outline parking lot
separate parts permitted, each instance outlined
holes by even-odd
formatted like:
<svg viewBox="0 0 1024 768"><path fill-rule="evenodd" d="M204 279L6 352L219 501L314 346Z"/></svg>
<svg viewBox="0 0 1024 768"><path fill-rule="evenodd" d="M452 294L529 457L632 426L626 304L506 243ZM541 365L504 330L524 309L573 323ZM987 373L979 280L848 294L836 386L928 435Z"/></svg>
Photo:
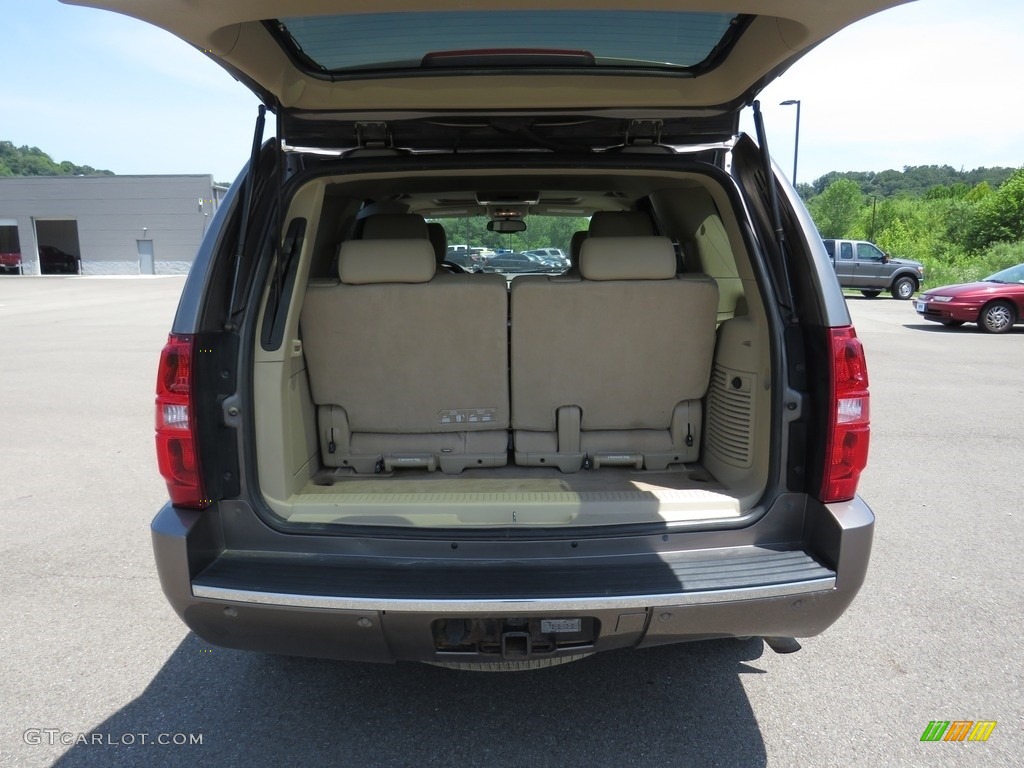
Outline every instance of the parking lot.
<svg viewBox="0 0 1024 768"><path fill-rule="evenodd" d="M849 297L848 304L867 350L872 392L872 448L861 491L879 518L867 584L847 614L823 636L806 640L798 655L776 656L758 640L710 642L601 656L547 671L503 675L456 672L412 664L377 666L273 657L212 648L190 634L165 602L153 568L147 524L166 496L153 453L153 392L156 367L183 278L53 278L0 278L0 498L3 598L0 610L0 766L266 765L725 766L1020 765L1024 746L1024 622L1019 578L1024 539L1024 325L1001 337L982 334L972 326L951 330L917 319L911 302ZM998 721L987 743L921 743L920 736L931 720Z"/></svg>

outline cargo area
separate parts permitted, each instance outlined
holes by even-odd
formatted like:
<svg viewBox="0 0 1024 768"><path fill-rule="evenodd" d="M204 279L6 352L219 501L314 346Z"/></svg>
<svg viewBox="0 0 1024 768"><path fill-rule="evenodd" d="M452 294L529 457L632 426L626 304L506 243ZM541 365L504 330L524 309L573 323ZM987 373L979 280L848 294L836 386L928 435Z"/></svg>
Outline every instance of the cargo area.
<svg viewBox="0 0 1024 768"><path fill-rule="evenodd" d="M772 365L767 323L749 238L735 216L727 178L692 166L692 170L640 172L623 168L465 169L447 175L425 172L326 175L305 183L292 196L282 230L296 276L279 300L277 283L267 282L253 360L253 404L260 489L275 517L292 524L397 526L426 528L581 527L657 522L735 524L760 501L768 479ZM475 272L447 262L443 238L461 216L530 221L562 211L586 216L590 226L566 243L567 268L545 274Z"/></svg>
<svg viewBox="0 0 1024 768"><path fill-rule="evenodd" d="M529 525L596 525L621 523L624 508L632 522L698 520L710 515L720 519L740 516L739 501L730 495L702 469L675 468L663 471L631 470L616 467L566 474L557 469L508 466L494 469L467 470L458 477L420 470L397 471L390 475L367 477L323 471L291 499L296 509L290 522L338 522L449 527L463 525L504 526Z"/></svg>

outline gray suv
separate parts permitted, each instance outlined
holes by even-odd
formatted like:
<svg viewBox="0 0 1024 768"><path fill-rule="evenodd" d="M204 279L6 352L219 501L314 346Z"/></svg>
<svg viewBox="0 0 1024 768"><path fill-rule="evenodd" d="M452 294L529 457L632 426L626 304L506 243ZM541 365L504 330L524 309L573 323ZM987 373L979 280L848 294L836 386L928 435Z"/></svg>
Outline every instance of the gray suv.
<svg viewBox="0 0 1024 768"><path fill-rule="evenodd" d="M146 18L206 52L276 112L276 137L263 142L264 110L257 117L250 157L213 220L190 273L159 365L156 402L158 463L170 496L151 524L156 566L166 597L188 627L211 644L256 651L367 661L414 660L464 669L521 669L558 664L610 649L643 648L698 639L758 636L777 651L791 651L838 620L863 585L875 518L857 491L869 444L869 391L865 356L821 240L794 189L772 164L755 94L806 50L888 1L866 0L824 6L752 0L739 12L683 1L671 10L542 9L534 2L505 2L501 11L378 5L372 15L354 0L259 3L234 0L198 5L190 0L80 0ZM469 217L486 217L494 233L534 231L552 241L559 217L590 218L572 275L471 273L445 262L445 241L466 242ZM740 110L753 105L759 141L739 133Z"/></svg>

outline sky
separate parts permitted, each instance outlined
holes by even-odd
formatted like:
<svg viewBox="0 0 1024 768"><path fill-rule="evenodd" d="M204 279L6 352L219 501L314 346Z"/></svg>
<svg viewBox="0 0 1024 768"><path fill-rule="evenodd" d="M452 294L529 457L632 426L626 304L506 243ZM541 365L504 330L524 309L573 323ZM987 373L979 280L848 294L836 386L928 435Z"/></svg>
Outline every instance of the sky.
<svg viewBox="0 0 1024 768"><path fill-rule="evenodd" d="M880 171L914 165L947 165L968 170L983 166L1024 167L1024 101L1020 84L1024 71L1024 4L1018 0L919 0L874 16L838 33L802 58L760 94L770 149L787 176L792 173L796 108L778 103L799 98L801 115L797 182L809 182L830 171ZM169 34L132 19L102 11L63 5L55 0L0 0L5 33L0 55L5 103L0 111L0 140L38 147L55 159L126 174L211 173L217 181L232 181L248 155L258 103L254 95L202 54ZM748 109L741 124L744 130L754 132Z"/></svg>

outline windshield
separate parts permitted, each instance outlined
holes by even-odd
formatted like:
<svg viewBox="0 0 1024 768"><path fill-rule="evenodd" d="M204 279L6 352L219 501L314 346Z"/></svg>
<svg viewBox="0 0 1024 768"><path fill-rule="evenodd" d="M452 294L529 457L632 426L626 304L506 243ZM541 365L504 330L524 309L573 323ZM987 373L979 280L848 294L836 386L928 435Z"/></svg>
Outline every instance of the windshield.
<svg viewBox="0 0 1024 768"><path fill-rule="evenodd" d="M984 279L984 282L1011 283L1024 283L1024 264L1011 267L996 273Z"/></svg>
<svg viewBox="0 0 1024 768"><path fill-rule="evenodd" d="M445 261L467 272L497 272L509 276L517 274L562 274L571 267L571 241L575 232L588 230L589 222L588 217L544 216L526 216L527 230L516 233L498 233L487 230L489 220L486 216L430 219L444 226L447 238L447 252Z"/></svg>
<svg viewBox="0 0 1024 768"><path fill-rule="evenodd" d="M430 54L458 51L486 56L501 53L573 52L586 55L569 59L569 63L593 66L637 66L687 70L712 65L712 55L731 43L742 25L735 14L631 11L468 11L448 12L380 13L284 18L270 24L293 55L313 71L340 72L347 70L411 68L430 63Z"/></svg>

